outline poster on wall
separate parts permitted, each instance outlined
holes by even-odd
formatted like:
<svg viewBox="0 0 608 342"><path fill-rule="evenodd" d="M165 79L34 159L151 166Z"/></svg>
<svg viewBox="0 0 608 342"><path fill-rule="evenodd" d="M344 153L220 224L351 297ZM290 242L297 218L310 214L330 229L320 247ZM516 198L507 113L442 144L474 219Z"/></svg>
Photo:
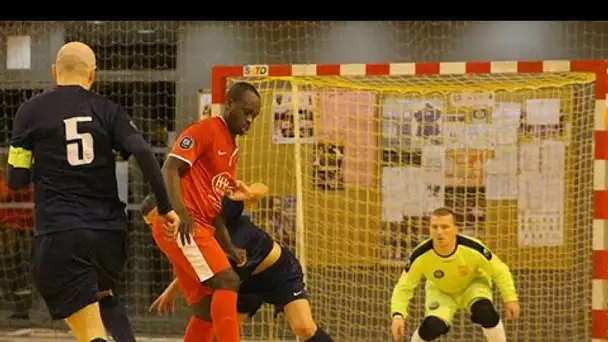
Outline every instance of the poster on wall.
<svg viewBox="0 0 608 342"><path fill-rule="evenodd" d="M211 107L211 92L206 90L201 90L200 89L198 98L199 106L198 113L199 111L199 119L201 120L212 116Z"/></svg>
<svg viewBox="0 0 608 342"><path fill-rule="evenodd" d="M294 106L291 92L276 92L273 96L271 111L273 118L271 122L273 135L273 142L277 144L290 144L295 142L295 132L294 115L298 115L299 127L300 143L313 143L315 140L315 111L316 97L314 93L308 92L303 92L299 94L297 113L294 113Z"/></svg>
<svg viewBox="0 0 608 342"><path fill-rule="evenodd" d="M489 149L491 146L491 142L493 139L491 131L492 113L492 109L488 107L472 107L467 112L466 137L467 142L466 147L472 149Z"/></svg>
<svg viewBox="0 0 608 342"><path fill-rule="evenodd" d="M401 221L406 217L422 217L427 215L437 208L444 206L445 194L445 186L442 180L433 175L433 171L420 167L408 167L383 167L382 172L382 220L385 222L397 222Z"/></svg>
<svg viewBox="0 0 608 342"><path fill-rule="evenodd" d="M486 151L480 150L469 150L465 151L457 150L446 150L445 173L445 182L446 186L472 186L479 187L484 185L484 167L487 155Z"/></svg>
<svg viewBox="0 0 608 342"><path fill-rule="evenodd" d="M494 146L507 145L512 145L517 143L519 136L519 130L521 122L521 104L513 102L499 102L494 109L492 120L492 126L491 130L492 142Z"/></svg>
<svg viewBox="0 0 608 342"><path fill-rule="evenodd" d="M521 172L519 176L518 217L518 237L519 246L556 246L564 244L564 219L566 188L565 179L565 143L558 141L533 141L520 144L520 156Z"/></svg>
<svg viewBox="0 0 608 342"><path fill-rule="evenodd" d="M382 142L384 148L419 147L423 145L436 145L441 144L443 139L442 132L442 127L444 112L444 101L436 99L429 99L417 100L388 97L383 101L382 122Z"/></svg>
<svg viewBox="0 0 608 342"><path fill-rule="evenodd" d="M486 161L485 168L484 182L486 189L486 196L488 200L517 200L518 196L518 145L497 145L494 150L493 156Z"/></svg>
<svg viewBox="0 0 608 342"><path fill-rule="evenodd" d="M329 142L321 142L316 145L313 163L313 184L320 190L340 190L344 189L344 158L345 154L344 145L337 144Z"/></svg>
<svg viewBox="0 0 608 342"><path fill-rule="evenodd" d="M317 153L315 161L320 163L319 167L328 166L340 171L338 179L346 186L368 187L375 186L378 172L377 166L378 150L377 119L375 115L377 106L376 95L370 92L324 92L317 94L318 100L318 112L315 118L315 137L318 144L315 149ZM325 155L325 162L323 166L323 155Z"/></svg>

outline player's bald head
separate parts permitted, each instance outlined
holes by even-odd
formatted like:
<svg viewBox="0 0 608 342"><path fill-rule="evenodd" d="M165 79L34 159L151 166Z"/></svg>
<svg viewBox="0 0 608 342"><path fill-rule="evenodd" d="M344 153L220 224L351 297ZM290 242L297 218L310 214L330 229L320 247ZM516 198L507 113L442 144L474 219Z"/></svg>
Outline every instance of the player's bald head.
<svg viewBox="0 0 608 342"><path fill-rule="evenodd" d="M55 77L59 79L64 78L83 78L87 79L92 77L91 73L96 69L96 61L94 52L89 46L81 42L69 42L61 47L57 54L54 66Z"/></svg>

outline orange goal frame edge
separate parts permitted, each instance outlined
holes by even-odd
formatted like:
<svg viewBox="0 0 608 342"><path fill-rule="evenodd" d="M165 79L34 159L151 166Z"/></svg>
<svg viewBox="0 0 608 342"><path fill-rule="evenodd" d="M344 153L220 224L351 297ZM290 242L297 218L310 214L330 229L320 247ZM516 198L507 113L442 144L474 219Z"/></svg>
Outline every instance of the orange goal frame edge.
<svg viewBox="0 0 608 342"><path fill-rule="evenodd" d="M484 74L568 72L588 72L596 74L596 101L594 127L594 180L593 203L594 213L592 247L593 276L592 287L592 328L590 332L593 342L608 341L608 176L608 109L607 104L608 80L608 60L530 60L526 61L493 61L402 63L349 64L240 65L212 67L212 115L219 115L225 100L228 78L259 77L320 76L379 76Z"/></svg>

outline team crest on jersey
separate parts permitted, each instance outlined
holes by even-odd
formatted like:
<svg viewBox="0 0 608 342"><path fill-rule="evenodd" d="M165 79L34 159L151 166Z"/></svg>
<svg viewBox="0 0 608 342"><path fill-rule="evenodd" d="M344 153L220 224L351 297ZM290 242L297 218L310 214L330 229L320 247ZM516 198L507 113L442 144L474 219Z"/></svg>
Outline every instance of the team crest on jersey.
<svg viewBox="0 0 608 342"><path fill-rule="evenodd" d="M444 272L441 270L435 270L433 274L435 278L440 279L444 277Z"/></svg>
<svg viewBox="0 0 608 342"><path fill-rule="evenodd" d="M434 301L430 303L429 303L428 307L430 310L434 310L438 309L440 305L438 301Z"/></svg>
<svg viewBox="0 0 608 342"><path fill-rule="evenodd" d="M461 265L457 266L457 274L460 276L465 277L469 275L469 267L465 265Z"/></svg>
<svg viewBox="0 0 608 342"><path fill-rule="evenodd" d="M219 202L222 200L226 193L226 191L232 187L232 178L229 173L223 171L222 173L215 175L212 179L211 183L214 194Z"/></svg>
<svg viewBox="0 0 608 342"><path fill-rule="evenodd" d="M194 140L191 137L187 136L185 137L183 137L180 142L179 145L182 150L188 150L192 148L194 144Z"/></svg>

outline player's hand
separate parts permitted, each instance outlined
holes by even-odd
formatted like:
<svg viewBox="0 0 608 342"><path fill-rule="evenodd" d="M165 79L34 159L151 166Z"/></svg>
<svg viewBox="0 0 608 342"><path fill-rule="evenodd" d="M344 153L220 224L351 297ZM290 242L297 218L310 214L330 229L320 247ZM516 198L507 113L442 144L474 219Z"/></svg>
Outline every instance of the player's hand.
<svg viewBox="0 0 608 342"><path fill-rule="evenodd" d="M235 248L230 252L229 256L232 260L236 262L237 267L241 267L244 266L247 261L247 255L246 250L239 248Z"/></svg>
<svg viewBox="0 0 608 342"><path fill-rule="evenodd" d="M516 319L520 314L520 305L518 301L513 301L515 302L510 302L506 303L506 307L507 317L508 320Z"/></svg>
<svg viewBox="0 0 608 342"><path fill-rule="evenodd" d="M258 183L254 183L249 186L251 197L246 200L245 201L245 205L249 205L253 203L258 201L266 195L268 191L268 186L262 183L256 182Z"/></svg>
<svg viewBox="0 0 608 342"><path fill-rule="evenodd" d="M402 341L404 336L405 328L405 321L403 317L399 316L396 316L392 318L391 334L394 342Z"/></svg>
<svg viewBox="0 0 608 342"><path fill-rule="evenodd" d="M157 311L156 312L157 315L172 314L174 311L174 306L175 294L170 291L166 290L151 304L149 308L149 312Z"/></svg>
<svg viewBox="0 0 608 342"><path fill-rule="evenodd" d="M180 218L175 211L171 210L169 213L160 216L163 221L164 231L166 239L174 240L177 232L180 225Z"/></svg>
<svg viewBox="0 0 608 342"><path fill-rule="evenodd" d="M227 191L226 194L231 200L236 201L244 201L248 200L254 196L252 192L251 188L241 181L236 181L235 184L234 188Z"/></svg>
<svg viewBox="0 0 608 342"><path fill-rule="evenodd" d="M178 230L177 228L178 234L177 234L183 246L189 245L192 241L192 237L195 229L195 224L187 213L179 214L181 220Z"/></svg>

